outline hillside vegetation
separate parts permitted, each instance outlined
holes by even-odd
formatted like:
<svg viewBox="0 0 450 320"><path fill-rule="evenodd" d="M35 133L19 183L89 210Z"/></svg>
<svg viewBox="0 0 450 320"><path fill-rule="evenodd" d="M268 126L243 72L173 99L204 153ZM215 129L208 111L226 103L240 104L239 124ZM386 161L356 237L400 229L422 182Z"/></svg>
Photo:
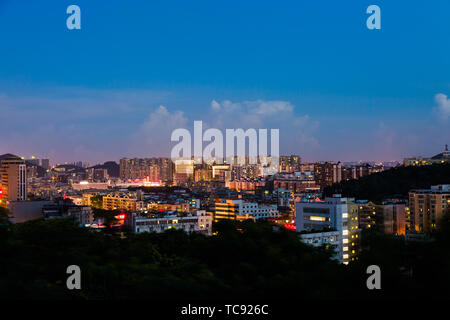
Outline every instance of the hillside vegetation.
<svg viewBox="0 0 450 320"><path fill-rule="evenodd" d="M402 166L364 177L357 180L350 180L335 184L324 189L324 196L330 196L335 193L339 193L346 197L354 197L357 199L362 199L374 201L380 201L386 198L399 195L407 197L409 190L416 189L429 188L433 185L444 184L450 184L450 164L443 164L441 165L435 165L416 167L410 166L406 167Z"/></svg>

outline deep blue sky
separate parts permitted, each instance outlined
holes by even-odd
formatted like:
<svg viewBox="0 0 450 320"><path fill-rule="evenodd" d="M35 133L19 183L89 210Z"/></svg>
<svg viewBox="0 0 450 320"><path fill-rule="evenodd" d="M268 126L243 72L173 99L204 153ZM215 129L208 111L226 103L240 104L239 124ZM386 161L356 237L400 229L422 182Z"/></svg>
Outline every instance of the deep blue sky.
<svg viewBox="0 0 450 320"><path fill-rule="evenodd" d="M392 160L415 155L431 156L441 151L445 143L450 143L450 21L450 0L420 1L197 1L80 1L32 1L0 0L0 96L1 126L0 153L10 152L26 156L49 157L55 161L85 160L95 162L127 156L168 155L171 147L170 132L178 126L191 127L194 120L202 120L209 126L224 128L247 127L280 128L282 153L296 153L308 160ZM373 3L381 7L381 30L367 30L365 9ZM71 3L81 7L81 30L68 30L66 9Z"/></svg>

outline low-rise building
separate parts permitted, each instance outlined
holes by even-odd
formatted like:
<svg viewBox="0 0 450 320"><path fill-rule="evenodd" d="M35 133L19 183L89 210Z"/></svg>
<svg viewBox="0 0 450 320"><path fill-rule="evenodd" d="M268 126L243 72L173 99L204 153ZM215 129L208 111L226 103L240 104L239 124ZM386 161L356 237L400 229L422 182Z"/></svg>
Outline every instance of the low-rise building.
<svg viewBox="0 0 450 320"><path fill-rule="evenodd" d="M215 202L214 213L214 221L217 221L225 219L238 220L245 220L250 219L255 220L269 218L275 218L279 216L279 212L276 204L271 204L267 205L254 202L247 202L241 199L220 199Z"/></svg>
<svg viewBox="0 0 450 320"><path fill-rule="evenodd" d="M53 204L53 201L40 200L38 201L12 201L8 203L8 208L11 213L9 219L12 223L20 223L36 219L42 218L43 214L42 210L44 206L48 205Z"/></svg>
<svg viewBox="0 0 450 320"><path fill-rule="evenodd" d="M137 198L135 194L129 193L120 192L116 193L111 193L103 196L103 209L108 210L119 210L136 211L138 207L137 204Z"/></svg>
<svg viewBox="0 0 450 320"><path fill-rule="evenodd" d="M341 239L342 236L339 231L330 231L328 232L324 232L304 233L300 234L301 241L312 246L317 247L324 246L333 250L335 254L334 253L333 259L335 259L342 263L343 262L342 258L343 254L342 240Z"/></svg>
<svg viewBox="0 0 450 320"><path fill-rule="evenodd" d="M152 232L160 233L170 229L174 229L183 230L189 233L192 232L199 232L210 236L212 232L212 217L207 214L205 210L198 210L193 213L179 213L175 212L163 213L149 217L142 217L135 215L133 219L133 230L135 233Z"/></svg>
<svg viewBox="0 0 450 320"><path fill-rule="evenodd" d="M89 206L68 206L67 209L66 213L67 215L75 218L78 223L82 226L86 225L87 224L91 224L94 220L94 215L91 207Z"/></svg>

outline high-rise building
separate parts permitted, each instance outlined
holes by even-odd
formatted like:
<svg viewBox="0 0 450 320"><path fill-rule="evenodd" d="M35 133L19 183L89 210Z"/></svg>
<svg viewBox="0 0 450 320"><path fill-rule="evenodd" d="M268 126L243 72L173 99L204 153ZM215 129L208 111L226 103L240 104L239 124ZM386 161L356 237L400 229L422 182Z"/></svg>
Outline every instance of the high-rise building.
<svg viewBox="0 0 450 320"><path fill-rule="evenodd" d="M374 228L379 231L389 234L400 235L405 235L408 217L408 209L405 203L385 202L382 204L375 204L374 202L358 202L358 207L359 229L365 229Z"/></svg>
<svg viewBox="0 0 450 320"><path fill-rule="evenodd" d="M194 180L195 182L206 181L211 181L212 179L212 170L209 168L199 167L198 169L196 166L194 173Z"/></svg>
<svg viewBox="0 0 450 320"><path fill-rule="evenodd" d="M347 225L348 229L348 243L347 241L348 249L348 261L353 261L357 260L361 250L360 242L360 238L361 230L359 227L358 206L353 200L348 201L348 221ZM345 248L345 242L344 245Z"/></svg>
<svg viewBox="0 0 450 320"><path fill-rule="evenodd" d="M175 166L175 174L178 175L185 175L187 180L193 180L194 176L194 160L177 159L174 164Z"/></svg>
<svg viewBox="0 0 450 320"><path fill-rule="evenodd" d="M144 179L148 179L152 181L156 181L161 180L167 183L173 181L173 162L168 158L141 158L143 159L136 158L134 159L124 158L120 160L120 178L125 180Z"/></svg>
<svg viewBox="0 0 450 320"><path fill-rule="evenodd" d="M50 163L49 159L41 159L41 166L45 169L47 170L50 169Z"/></svg>
<svg viewBox="0 0 450 320"><path fill-rule="evenodd" d="M233 180L246 179L250 179L260 177L262 174L261 165L256 164L250 165L252 164L248 165L245 165L241 166L237 165L232 167L231 172L231 177Z"/></svg>
<svg viewBox="0 0 450 320"><path fill-rule="evenodd" d="M10 201L22 201L26 200L27 196L27 186L26 169L26 165L24 160L18 157L13 156L9 156L9 157L2 159L0 163L1 187L1 206L7 206Z"/></svg>
<svg viewBox="0 0 450 320"><path fill-rule="evenodd" d="M404 235L406 231L406 226L407 208L405 203L384 203L380 205L376 205L377 226L379 230L387 234Z"/></svg>
<svg viewBox="0 0 450 320"><path fill-rule="evenodd" d="M34 166L39 166L40 164L40 159L38 159L34 156L33 155L30 159L26 159L27 162Z"/></svg>
<svg viewBox="0 0 450 320"><path fill-rule="evenodd" d="M418 232L431 232L437 229L440 220L444 214L450 212L450 185L436 185L438 186L433 186L429 189L413 190L409 192L409 205L411 217L410 224L410 228Z"/></svg>
<svg viewBox="0 0 450 320"><path fill-rule="evenodd" d="M155 164L159 166L159 170L160 180L161 180L167 183L168 182L172 182L173 178L173 169L174 171L172 159L168 158L157 158L156 162Z"/></svg>
<svg viewBox="0 0 450 320"><path fill-rule="evenodd" d="M92 179L95 181L101 181L101 182L105 181L109 178L108 171L107 169L101 168L93 168L95 169L91 169L92 173Z"/></svg>
<svg viewBox="0 0 450 320"><path fill-rule="evenodd" d="M288 172L288 173L300 171L301 165L301 157L296 155L293 155L289 156L280 156L279 161L279 172Z"/></svg>
<svg viewBox="0 0 450 320"><path fill-rule="evenodd" d="M215 179L223 181L225 181L225 172L230 171L231 171L231 165L225 164L223 164L219 165L215 164L213 165L212 166L212 178Z"/></svg>
<svg viewBox="0 0 450 320"><path fill-rule="evenodd" d="M343 198L339 195L336 195L331 198L325 198L325 200L319 200L311 202L296 202L296 229L298 232L315 233L317 237L321 237L323 232L338 231L338 244L339 252L337 253L339 260L345 264L357 258L359 247L360 230L358 226L358 213L357 206L352 198Z"/></svg>
<svg viewBox="0 0 450 320"><path fill-rule="evenodd" d="M366 229L375 227L377 221L376 216L376 205L372 202L368 201L370 202L359 202L358 205L358 210L359 228L362 229Z"/></svg>
<svg viewBox="0 0 450 320"><path fill-rule="evenodd" d="M340 162L336 163L326 162L318 162L314 164L314 174L317 185L322 189L327 186L331 185L331 184L340 182L342 179L342 165Z"/></svg>

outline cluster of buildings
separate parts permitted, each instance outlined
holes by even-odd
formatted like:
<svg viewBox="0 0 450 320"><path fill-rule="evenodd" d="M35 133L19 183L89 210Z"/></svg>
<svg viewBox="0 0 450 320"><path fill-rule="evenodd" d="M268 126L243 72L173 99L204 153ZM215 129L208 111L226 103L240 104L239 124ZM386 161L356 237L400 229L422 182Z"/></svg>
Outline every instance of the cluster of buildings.
<svg viewBox="0 0 450 320"><path fill-rule="evenodd" d="M406 166L419 166L430 165L435 164L450 163L450 151L448 150L448 146L446 143L444 150L440 153L432 157L422 157L418 156L414 157L406 158L403 159L403 165Z"/></svg>
<svg viewBox="0 0 450 320"><path fill-rule="evenodd" d="M263 166L259 163L227 164L205 163L197 164L192 160L181 160L173 162L168 158L121 159L119 164L112 162L91 166L81 163L57 165L52 167L46 159L25 159L8 154L0 157L0 205L8 208L11 213L11 222L18 223L38 218L48 219L71 216L82 226L100 230L105 227L105 220L95 215L96 208L114 213L117 226L127 225L134 233L149 232L162 232L169 229L179 229L189 232L199 232L211 236L213 224L221 220L268 220L287 229L298 231L301 240L314 246L324 246L332 248L338 261L345 263L356 260L361 249L359 244L362 230L372 228L390 234L399 236L433 232L438 226L438 221L450 209L450 185L433 186L425 190L411 190L408 199L393 199L380 203L338 196L323 199L322 192L325 187L345 180L357 179L397 164L324 162L302 163L299 156L282 156L279 160L279 172L269 176L264 174ZM448 159L448 152L444 151L441 156Z"/></svg>
<svg viewBox="0 0 450 320"><path fill-rule="evenodd" d="M439 222L443 215L450 213L450 185L436 185L429 189L413 190L409 191L409 200L392 199L378 204L368 201L346 198L336 195L330 198L296 202L296 230L302 233L301 237L306 242L318 245L334 243L337 258L344 263L357 259L359 251L359 241L361 230L375 228L379 231L388 234L400 236L415 234L431 233L437 230Z"/></svg>

